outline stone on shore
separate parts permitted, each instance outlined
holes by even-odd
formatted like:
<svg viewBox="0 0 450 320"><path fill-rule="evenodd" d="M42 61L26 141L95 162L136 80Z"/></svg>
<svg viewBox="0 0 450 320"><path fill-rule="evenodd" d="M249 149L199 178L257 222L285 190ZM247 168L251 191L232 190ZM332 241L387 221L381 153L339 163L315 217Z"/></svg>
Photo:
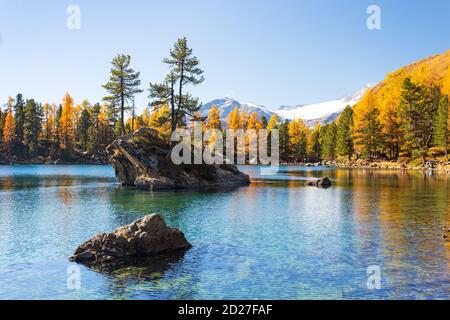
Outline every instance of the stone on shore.
<svg viewBox="0 0 450 320"><path fill-rule="evenodd" d="M168 143L161 139L157 131L147 128L142 128L130 135L118 138L110 145L106 149L118 179L124 186L132 186L142 190L149 191L203 187L230 186L246 186L250 184L249 176L239 171L236 166L227 164L219 165L209 165L203 164L199 165L191 164L187 164L175 165L171 159L171 149Z"/></svg>
<svg viewBox="0 0 450 320"><path fill-rule="evenodd" d="M153 214L138 220L127 226L122 227L111 233L102 233L92 238L77 248L74 254L70 259L71 261L83 264L90 267L96 267L107 264L122 263L132 259L153 257L157 255L176 252L188 249L192 247L181 231L175 228L171 228L167 226L162 216L158 214Z"/></svg>
<svg viewBox="0 0 450 320"><path fill-rule="evenodd" d="M306 183L307 186L313 186L321 188L328 188L332 186L331 180L327 177L324 177L320 179L315 181L311 181Z"/></svg>

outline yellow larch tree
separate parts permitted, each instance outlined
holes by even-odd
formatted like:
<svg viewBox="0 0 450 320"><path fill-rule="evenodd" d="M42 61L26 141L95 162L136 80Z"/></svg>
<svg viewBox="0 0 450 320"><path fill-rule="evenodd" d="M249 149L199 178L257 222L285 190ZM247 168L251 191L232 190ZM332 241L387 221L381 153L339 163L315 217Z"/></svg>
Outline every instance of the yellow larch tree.
<svg viewBox="0 0 450 320"><path fill-rule="evenodd" d="M238 107L235 107L233 111L228 115L226 120L228 128L228 129L235 130L241 128L241 124L240 115Z"/></svg>
<svg viewBox="0 0 450 320"><path fill-rule="evenodd" d="M242 110L239 114L240 120L239 118L240 122L239 128L244 129L247 127L247 123L249 119L249 116L247 112L243 111Z"/></svg>
<svg viewBox="0 0 450 320"><path fill-rule="evenodd" d="M253 112L248 116L246 116L246 121L242 123L243 127L245 124L247 130L246 133L246 139L245 144L249 154L249 157L253 155L253 160L255 164L257 160L257 154L258 148L257 146L259 139L258 133L261 128L262 130L262 124L259 118L259 114L257 112Z"/></svg>
<svg viewBox="0 0 450 320"><path fill-rule="evenodd" d="M74 138L74 99L67 92L63 99L62 104L62 111L60 121L60 141L61 145L59 146L63 149L66 149L71 143Z"/></svg>
<svg viewBox="0 0 450 320"><path fill-rule="evenodd" d="M52 140L56 140L56 117L57 107L53 102L50 107L50 112L49 116L48 121L50 132L50 139Z"/></svg>
<svg viewBox="0 0 450 320"><path fill-rule="evenodd" d="M15 139L15 120L12 111L12 109L11 109L7 111L7 114L5 119L5 123L3 131L3 143L8 147L6 148L10 149L11 145Z"/></svg>
<svg viewBox="0 0 450 320"><path fill-rule="evenodd" d="M216 131L222 131L222 122L220 116L220 112L217 106L213 106L209 111L205 123L204 127L206 130L205 129L204 143L210 150L214 150L216 140L219 133L219 132Z"/></svg>
<svg viewBox="0 0 450 320"><path fill-rule="evenodd" d="M402 130L400 112L400 105L402 86L407 74L404 68L403 68L395 72L388 74L386 83L379 89L377 96L376 103L379 107L380 115L380 119L383 129L382 129L387 147L387 153L391 159L395 159L399 156L400 150L400 146L402 139ZM375 103L375 99L372 103Z"/></svg>
<svg viewBox="0 0 450 320"><path fill-rule="evenodd" d="M259 118L259 114L256 112L252 112L248 118L246 125L246 128L249 129L253 129L257 131L257 132L262 128L262 124Z"/></svg>
<svg viewBox="0 0 450 320"><path fill-rule="evenodd" d="M278 115L277 114L273 114L269 120L267 127L268 132L269 131L275 129L279 129L280 123L280 119Z"/></svg>
<svg viewBox="0 0 450 320"><path fill-rule="evenodd" d="M170 115L170 110L169 105L165 104L154 109L150 114L149 123L149 127L158 131L162 137L167 141L170 136L171 132Z"/></svg>
<svg viewBox="0 0 450 320"><path fill-rule="evenodd" d="M208 115L206 122L206 127L209 129L216 129L221 130L222 128L222 122L220 117L220 113L219 109L215 106L214 106L209 110Z"/></svg>
<svg viewBox="0 0 450 320"><path fill-rule="evenodd" d="M46 139L44 140L49 140L53 138L54 123L54 119L55 107L53 104L51 106L49 103L45 103L42 107L43 115L43 121L41 133L41 138Z"/></svg>
<svg viewBox="0 0 450 320"><path fill-rule="evenodd" d="M428 64L424 63L421 63L417 68L412 71L410 76L412 81L413 82L419 84L425 85L427 87L437 86L439 84L439 80L438 76L435 71L431 69L431 68Z"/></svg>
<svg viewBox="0 0 450 320"><path fill-rule="evenodd" d="M138 117L135 117L133 122L133 118L132 117L128 117L126 123L126 127L129 132L135 132L138 128L139 130L139 121Z"/></svg>
<svg viewBox="0 0 450 320"><path fill-rule="evenodd" d="M353 117L354 129L353 131L354 147L357 154L362 154L364 151L364 142L362 138L361 133L365 128L367 124L365 120L367 114L373 110L376 104L376 98L374 92L375 88L371 88L365 95L359 103L354 107L353 111Z"/></svg>
<svg viewBox="0 0 450 320"><path fill-rule="evenodd" d="M450 65L449 67L444 77L443 76L442 85L442 93L450 97Z"/></svg>
<svg viewBox="0 0 450 320"><path fill-rule="evenodd" d="M150 125L151 112L149 108L145 108L141 116L141 122L143 127L149 127Z"/></svg>
<svg viewBox="0 0 450 320"><path fill-rule="evenodd" d="M12 143L14 142L15 138L15 119L13 113L13 109L14 99L11 97L9 97L7 103L7 107L5 121L3 129L3 142L7 149L7 153L11 151Z"/></svg>
<svg viewBox="0 0 450 320"><path fill-rule="evenodd" d="M75 141L79 141L79 122L81 114L83 110L83 106L78 104L73 107L72 128L73 126L73 140ZM87 100L83 101L86 102Z"/></svg>
<svg viewBox="0 0 450 320"><path fill-rule="evenodd" d="M98 137L99 143L105 145L103 144L109 143L108 138L109 138L110 126L108 115L108 109L106 105L101 105L99 114L98 115Z"/></svg>
<svg viewBox="0 0 450 320"><path fill-rule="evenodd" d="M290 149L295 157L297 161L302 161L306 158L307 154L307 144L308 140L309 130L301 119L297 119L290 122L288 126L289 136L290 137L289 142Z"/></svg>

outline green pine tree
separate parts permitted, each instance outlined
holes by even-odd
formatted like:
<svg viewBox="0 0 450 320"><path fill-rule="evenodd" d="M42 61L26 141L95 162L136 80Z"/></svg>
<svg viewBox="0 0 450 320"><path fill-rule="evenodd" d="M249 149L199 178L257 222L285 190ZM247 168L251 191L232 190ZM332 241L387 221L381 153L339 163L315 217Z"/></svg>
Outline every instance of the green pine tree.
<svg viewBox="0 0 450 320"><path fill-rule="evenodd" d="M413 83L410 78L406 78L403 84L401 96L400 109L404 120L404 129L406 134L406 138L416 149L422 157L423 163L425 164L428 151L432 142L434 127L433 125L440 98L440 91L437 87L426 88L425 86Z"/></svg>
<svg viewBox="0 0 450 320"><path fill-rule="evenodd" d="M90 114L90 118L89 123L91 124L88 131L88 152L92 153L93 152L98 150L99 146L99 135L100 125L99 116L101 112L101 107L98 103L93 106Z"/></svg>
<svg viewBox="0 0 450 320"><path fill-rule="evenodd" d="M290 153L289 143L290 139L289 132L289 122L290 121L286 120L284 122L279 125L279 137L280 141L279 145L280 153L280 159L283 161L288 161L291 156Z"/></svg>
<svg viewBox="0 0 450 320"><path fill-rule="evenodd" d="M448 110L449 106L448 96L444 95L440 99L435 119L434 136L434 141L435 145L444 149L446 158L448 157L448 148L449 130L448 126L449 126L448 120L449 114Z"/></svg>
<svg viewBox="0 0 450 320"><path fill-rule="evenodd" d="M319 124L315 126L315 127L312 131L309 138L308 149L308 157L314 161L320 161L321 159L322 148L320 135L321 129L321 125Z"/></svg>
<svg viewBox="0 0 450 320"><path fill-rule="evenodd" d="M25 116L24 112L25 102L24 102L22 94L19 94L16 96L14 108L15 120L16 142L22 143L24 138L24 126Z"/></svg>
<svg viewBox="0 0 450 320"><path fill-rule="evenodd" d="M62 114L62 105L60 104L56 112L55 119L55 126L56 130L55 134L58 147L60 144L60 139L61 127L60 122Z"/></svg>
<svg viewBox="0 0 450 320"><path fill-rule="evenodd" d="M307 156L307 136L305 132L301 130L297 145L295 147L295 158L300 161L302 162L306 160Z"/></svg>
<svg viewBox="0 0 450 320"><path fill-rule="evenodd" d="M38 140L41 127L42 115L41 109L41 105L37 103L32 99L26 101L26 104L24 110L25 121L23 126L24 142L28 149L28 155L33 156L37 155L38 149Z"/></svg>
<svg viewBox="0 0 450 320"><path fill-rule="evenodd" d="M126 135L125 124L125 112L128 108L127 103L131 101L136 94L142 92L142 90L138 88L142 82L139 79L140 73L133 70L130 66L131 58L129 55L119 54L112 61L112 68L109 82L103 86L111 95L104 97L104 101L110 102L112 106L116 106L119 108L120 118L120 131L122 135Z"/></svg>
<svg viewBox="0 0 450 320"><path fill-rule="evenodd" d="M337 131L337 127L336 122L333 122L323 127L321 134L322 148L322 159L325 160L334 160L335 158Z"/></svg>
<svg viewBox="0 0 450 320"><path fill-rule="evenodd" d="M354 151L352 130L353 122L353 111L351 107L347 106L344 110L339 119L337 130L337 134L336 151L339 156L343 156L347 157L350 161Z"/></svg>
<svg viewBox="0 0 450 320"><path fill-rule="evenodd" d="M358 130L358 136L359 144L363 146L364 151L364 155L371 159L375 158L381 151L384 143L384 139L382 129L382 125L379 118L380 114L378 108L373 106L364 116L362 120L364 125L362 125L360 130Z"/></svg>
<svg viewBox="0 0 450 320"><path fill-rule="evenodd" d="M77 137L78 135L80 145L83 151L84 150L85 150L88 144L89 133L89 129L91 125L89 113L87 109L83 109L78 122L78 132Z"/></svg>
<svg viewBox="0 0 450 320"><path fill-rule="evenodd" d="M262 129L266 129L268 124L268 121L266 116L262 116L261 119L261 121Z"/></svg>
<svg viewBox="0 0 450 320"><path fill-rule="evenodd" d="M151 99L150 106L157 108L169 102L171 113L171 120L170 118L172 132L176 130L178 124L185 122L182 120L187 116L193 117L196 112L200 109L199 99L192 97L189 93L185 92L186 86L191 85L199 85L204 81L203 72L199 67L200 62L197 57L193 56L193 50L188 47L186 38L179 38L170 52L170 57L163 60L164 63L168 64L170 68L170 72L166 77L165 81L161 84L155 83L150 83L150 93L149 98Z"/></svg>

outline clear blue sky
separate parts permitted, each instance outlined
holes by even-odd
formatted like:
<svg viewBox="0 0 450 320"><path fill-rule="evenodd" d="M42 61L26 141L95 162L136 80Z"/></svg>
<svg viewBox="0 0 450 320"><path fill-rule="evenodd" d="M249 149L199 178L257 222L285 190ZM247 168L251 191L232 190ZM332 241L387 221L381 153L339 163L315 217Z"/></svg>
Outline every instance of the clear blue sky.
<svg viewBox="0 0 450 320"><path fill-rule="evenodd" d="M107 81L111 58L118 53L132 54L132 67L141 72L142 88L147 89L149 81L161 81L167 70L161 61L178 37L185 36L201 61L206 80L202 85L192 90L204 103L231 93L233 97L243 102L252 102L272 107L317 102L340 97L354 92L368 83L382 80L386 73L418 59L450 49L450 29L448 25L450 0L411 1L403 0L344 0L340 1L294 0L200 0L104 1L0 0L0 102L5 103L7 97L22 92L27 99L32 97L42 102L59 102L66 91L70 92L78 103L85 98L92 102L99 101L105 94L101 86ZM366 28L367 6L375 4L381 8L382 30L371 31ZM71 31L66 28L67 5L77 4L81 10L81 30ZM147 90L137 98L140 109L147 104Z"/></svg>

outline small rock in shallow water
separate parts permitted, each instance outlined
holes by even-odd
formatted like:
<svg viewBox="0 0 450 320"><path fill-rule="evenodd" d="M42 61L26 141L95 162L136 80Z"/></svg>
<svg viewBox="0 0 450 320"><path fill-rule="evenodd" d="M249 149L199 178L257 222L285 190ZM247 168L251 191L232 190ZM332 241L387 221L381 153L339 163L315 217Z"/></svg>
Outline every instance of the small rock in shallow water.
<svg viewBox="0 0 450 320"><path fill-rule="evenodd" d="M316 181L311 181L306 183L307 186L314 186L322 188L327 188L331 187L332 184L330 179L328 177L324 177Z"/></svg>
<svg viewBox="0 0 450 320"><path fill-rule="evenodd" d="M127 226L118 229L112 233L106 233L100 234L92 238L77 248L74 254L70 259L71 261L83 264L89 266L96 266L104 264L123 263L123 261L139 258L144 258L188 249L192 247L180 230L168 227L160 214L153 214L138 220Z"/></svg>

